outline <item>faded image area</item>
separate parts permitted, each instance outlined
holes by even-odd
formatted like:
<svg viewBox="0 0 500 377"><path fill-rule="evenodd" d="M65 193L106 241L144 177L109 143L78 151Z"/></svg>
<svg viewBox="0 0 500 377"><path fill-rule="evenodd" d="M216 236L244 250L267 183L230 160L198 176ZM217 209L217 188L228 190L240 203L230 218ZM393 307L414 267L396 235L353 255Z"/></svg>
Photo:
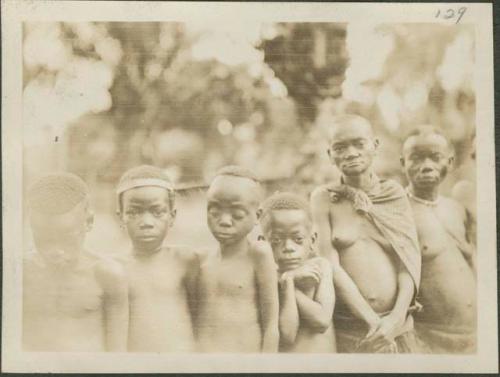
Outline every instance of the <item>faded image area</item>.
<svg viewBox="0 0 500 377"><path fill-rule="evenodd" d="M232 352L369 353L476 353L476 201L474 47L474 25L335 23L257 23L229 20L225 24L201 23L111 22L59 23L29 22L23 24L24 239L23 298L23 346L26 351Z"/></svg>

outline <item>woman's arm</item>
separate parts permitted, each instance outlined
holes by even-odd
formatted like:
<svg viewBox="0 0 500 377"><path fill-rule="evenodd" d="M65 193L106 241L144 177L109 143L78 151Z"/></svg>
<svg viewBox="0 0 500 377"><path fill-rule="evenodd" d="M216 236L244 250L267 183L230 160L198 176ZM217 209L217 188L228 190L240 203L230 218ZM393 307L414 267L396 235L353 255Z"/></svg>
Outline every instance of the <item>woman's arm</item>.
<svg viewBox="0 0 500 377"><path fill-rule="evenodd" d="M374 328L378 325L380 318L361 294L358 288L346 271L341 266L338 253L333 247L331 240L331 230L329 218L330 199L326 189L320 187L313 192L311 198L311 205L313 220L318 236L318 242L320 253L331 263L333 272L333 281L337 294L346 304L355 316L361 319L368 324L369 328Z"/></svg>

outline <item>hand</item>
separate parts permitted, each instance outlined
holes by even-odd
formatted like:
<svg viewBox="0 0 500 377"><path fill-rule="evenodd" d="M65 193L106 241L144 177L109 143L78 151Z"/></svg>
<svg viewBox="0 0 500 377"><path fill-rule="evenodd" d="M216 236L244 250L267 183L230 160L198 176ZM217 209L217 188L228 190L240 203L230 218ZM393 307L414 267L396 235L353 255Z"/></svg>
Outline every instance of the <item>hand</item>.
<svg viewBox="0 0 500 377"><path fill-rule="evenodd" d="M361 344L371 343L372 344L382 343L389 344L393 342L397 334L399 329L403 326L405 320L405 316L398 315L391 313L386 316L381 318L378 324L372 325L364 339L362 340Z"/></svg>
<svg viewBox="0 0 500 377"><path fill-rule="evenodd" d="M319 268L316 264L309 263L295 270L287 272L293 277L294 282L296 286L302 289L306 289L316 287L319 283L321 279L321 272Z"/></svg>
<svg viewBox="0 0 500 377"><path fill-rule="evenodd" d="M288 286L293 285L294 282L292 277L289 272L284 272L280 277L278 281L279 287L283 289L287 287Z"/></svg>
<svg viewBox="0 0 500 377"><path fill-rule="evenodd" d="M326 189L329 196L329 199L331 203L335 203L339 201L341 199L341 195L339 191L337 186L330 186L326 188Z"/></svg>

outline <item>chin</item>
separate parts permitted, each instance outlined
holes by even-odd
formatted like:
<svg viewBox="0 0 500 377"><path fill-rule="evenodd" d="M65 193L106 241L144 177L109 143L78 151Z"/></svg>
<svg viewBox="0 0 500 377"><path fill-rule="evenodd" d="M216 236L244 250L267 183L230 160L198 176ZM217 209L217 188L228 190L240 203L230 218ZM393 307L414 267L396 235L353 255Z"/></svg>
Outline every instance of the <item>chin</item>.
<svg viewBox="0 0 500 377"><path fill-rule="evenodd" d="M133 242L135 247L142 249L156 250L162 246L163 240L154 239L152 240L142 240L138 239Z"/></svg>
<svg viewBox="0 0 500 377"><path fill-rule="evenodd" d="M367 169L363 166L364 167L359 166L361 167L351 168L346 168L342 170L342 173L346 176L358 176L365 172L366 170Z"/></svg>
<svg viewBox="0 0 500 377"><path fill-rule="evenodd" d="M429 188L427 189L433 188L437 186L441 183L439 179L431 180L417 180L413 182L414 186L420 188Z"/></svg>

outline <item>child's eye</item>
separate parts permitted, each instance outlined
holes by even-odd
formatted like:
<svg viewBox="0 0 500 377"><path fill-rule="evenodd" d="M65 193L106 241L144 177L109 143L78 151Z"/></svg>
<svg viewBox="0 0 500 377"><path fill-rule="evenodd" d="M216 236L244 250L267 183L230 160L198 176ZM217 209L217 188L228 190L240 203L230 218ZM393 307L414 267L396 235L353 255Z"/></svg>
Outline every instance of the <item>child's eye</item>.
<svg viewBox="0 0 500 377"><path fill-rule="evenodd" d="M431 155L431 159L436 162L440 161L441 158L441 154L437 153L435 153Z"/></svg>
<svg viewBox="0 0 500 377"><path fill-rule="evenodd" d="M140 212L134 209L130 209L126 211L126 215L130 217L134 217L138 215L139 213Z"/></svg>
<svg viewBox="0 0 500 377"><path fill-rule="evenodd" d="M164 215L167 212L166 209L161 208L159 209L154 209L152 210L152 214L156 217L160 217Z"/></svg>
<svg viewBox="0 0 500 377"><path fill-rule="evenodd" d="M304 239L303 237L295 237L294 240L294 242L298 244L302 244Z"/></svg>
<svg viewBox="0 0 500 377"><path fill-rule="evenodd" d="M281 238L276 236L273 236L272 238L271 236L270 243L275 245L280 243L281 242Z"/></svg>
<svg viewBox="0 0 500 377"><path fill-rule="evenodd" d="M237 220L239 220L243 219L246 215L246 213L245 212L241 210L236 210L238 211L233 212L233 218Z"/></svg>
<svg viewBox="0 0 500 377"><path fill-rule="evenodd" d="M360 140L358 141L357 141L354 143L355 147L360 148L364 147L365 146L365 142L364 140Z"/></svg>
<svg viewBox="0 0 500 377"><path fill-rule="evenodd" d="M208 209L208 211L209 215L214 216L218 216L220 215L220 211L216 208L212 208L214 207Z"/></svg>

